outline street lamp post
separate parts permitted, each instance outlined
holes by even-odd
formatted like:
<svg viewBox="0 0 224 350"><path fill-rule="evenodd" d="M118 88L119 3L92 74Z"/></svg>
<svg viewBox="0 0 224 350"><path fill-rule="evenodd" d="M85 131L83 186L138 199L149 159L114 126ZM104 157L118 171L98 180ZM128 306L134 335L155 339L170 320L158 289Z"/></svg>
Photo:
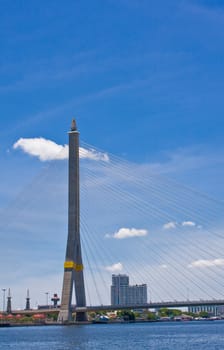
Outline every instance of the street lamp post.
<svg viewBox="0 0 224 350"><path fill-rule="evenodd" d="M4 288L2 289L3 293L3 314L5 311L5 296L6 288Z"/></svg>

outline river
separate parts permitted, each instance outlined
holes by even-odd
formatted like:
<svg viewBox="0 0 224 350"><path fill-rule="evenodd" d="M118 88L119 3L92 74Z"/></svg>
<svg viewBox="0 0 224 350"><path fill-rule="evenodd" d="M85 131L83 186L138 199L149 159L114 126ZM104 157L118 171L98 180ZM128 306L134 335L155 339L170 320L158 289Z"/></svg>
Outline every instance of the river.
<svg viewBox="0 0 224 350"><path fill-rule="evenodd" d="M115 324L105 325L105 324L78 326L52 326L18 327L0 328L0 350L10 349L17 350L91 350L120 349L125 350L134 349L141 350L145 349L158 350L224 350L224 321L193 321L191 322L167 322L124 324Z"/></svg>

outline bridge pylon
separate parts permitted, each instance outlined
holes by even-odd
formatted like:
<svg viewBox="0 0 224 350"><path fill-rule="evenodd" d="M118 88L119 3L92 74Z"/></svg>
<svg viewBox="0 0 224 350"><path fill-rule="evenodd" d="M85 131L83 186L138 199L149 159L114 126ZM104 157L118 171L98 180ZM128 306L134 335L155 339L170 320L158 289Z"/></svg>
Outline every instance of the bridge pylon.
<svg viewBox="0 0 224 350"><path fill-rule="evenodd" d="M72 120L71 130L69 133L69 166L68 211L68 233L66 255L64 265L64 273L62 293L60 310L58 317L58 322L67 323L72 321L72 310L71 306L73 287L74 284L75 291L76 303L77 307L86 307L86 302L84 280L80 236L80 201L79 168L79 132L78 132L75 120ZM87 320L87 316L86 312L76 312L76 321L83 322Z"/></svg>

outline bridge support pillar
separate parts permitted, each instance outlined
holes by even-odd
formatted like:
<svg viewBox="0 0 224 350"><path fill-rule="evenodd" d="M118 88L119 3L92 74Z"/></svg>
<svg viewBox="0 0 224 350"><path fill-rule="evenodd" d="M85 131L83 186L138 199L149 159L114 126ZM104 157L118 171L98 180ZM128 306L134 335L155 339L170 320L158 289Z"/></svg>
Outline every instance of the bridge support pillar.
<svg viewBox="0 0 224 350"><path fill-rule="evenodd" d="M76 126L75 119L72 122L71 130L69 133L69 187L68 194L69 198L68 203L68 235L65 261L64 266L64 275L60 310L58 318L58 321L62 323L67 323L72 321L72 312L71 305L72 299L73 283L75 288L76 304L77 307L86 307L86 302L82 260L80 236L80 210L79 179L79 133ZM87 320L87 314L84 312L77 312L76 316L76 320L80 322Z"/></svg>

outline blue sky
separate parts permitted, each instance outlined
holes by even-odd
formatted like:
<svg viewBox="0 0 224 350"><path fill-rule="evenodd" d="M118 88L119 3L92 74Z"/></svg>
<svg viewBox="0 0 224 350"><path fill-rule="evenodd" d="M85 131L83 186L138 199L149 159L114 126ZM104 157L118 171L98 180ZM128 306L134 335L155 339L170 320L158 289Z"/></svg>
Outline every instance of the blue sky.
<svg viewBox="0 0 224 350"><path fill-rule="evenodd" d="M1 104L0 153L1 164L0 181L0 207L5 214L7 207L12 215L16 207L31 207L39 213L43 202L50 207L49 221L42 225L36 224L40 229L26 237L24 225L13 229L8 237L1 231L1 263L0 286L13 288L15 305L19 307L22 303L26 288L31 288L34 304L44 302L44 291L60 292L61 274L58 270L64 257L66 234L66 208L61 200L66 200L66 161L42 161L36 156L32 156L34 139L40 137L62 146L67 145L67 134L72 118L76 117L82 140L108 154L112 153L132 163L137 163L137 169L152 169L156 172L217 199L223 202L224 194L223 129L224 35L223 31L224 7L223 0L160 0L156 1L134 0L65 1L37 1L2 0L0 14L1 44L0 69L0 100ZM12 148L22 138L32 140L25 154L23 147ZM20 283L15 282L12 269L18 262ZM24 264L26 259L32 260L28 248L33 252L34 266ZM186 220L196 222L192 217L181 217L177 226ZM36 205L32 203L31 192L39 195ZM109 232L102 233L111 235L120 228L116 226ZM27 227L33 227L36 218L32 218ZM38 192L38 181L46 190ZM52 177L55 188L49 188ZM9 271L5 268L4 259L6 259ZM51 249L58 253L57 260ZM41 282L43 291L37 290ZM55 232L60 227L61 236ZM104 229L110 228L109 220ZM57 224L53 225L57 212ZM40 273L35 276L33 268ZM46 283L51 275L51 284ZM128 222L120 222L124 227ZM41 277L46 271L46 279Z"/></svg>

